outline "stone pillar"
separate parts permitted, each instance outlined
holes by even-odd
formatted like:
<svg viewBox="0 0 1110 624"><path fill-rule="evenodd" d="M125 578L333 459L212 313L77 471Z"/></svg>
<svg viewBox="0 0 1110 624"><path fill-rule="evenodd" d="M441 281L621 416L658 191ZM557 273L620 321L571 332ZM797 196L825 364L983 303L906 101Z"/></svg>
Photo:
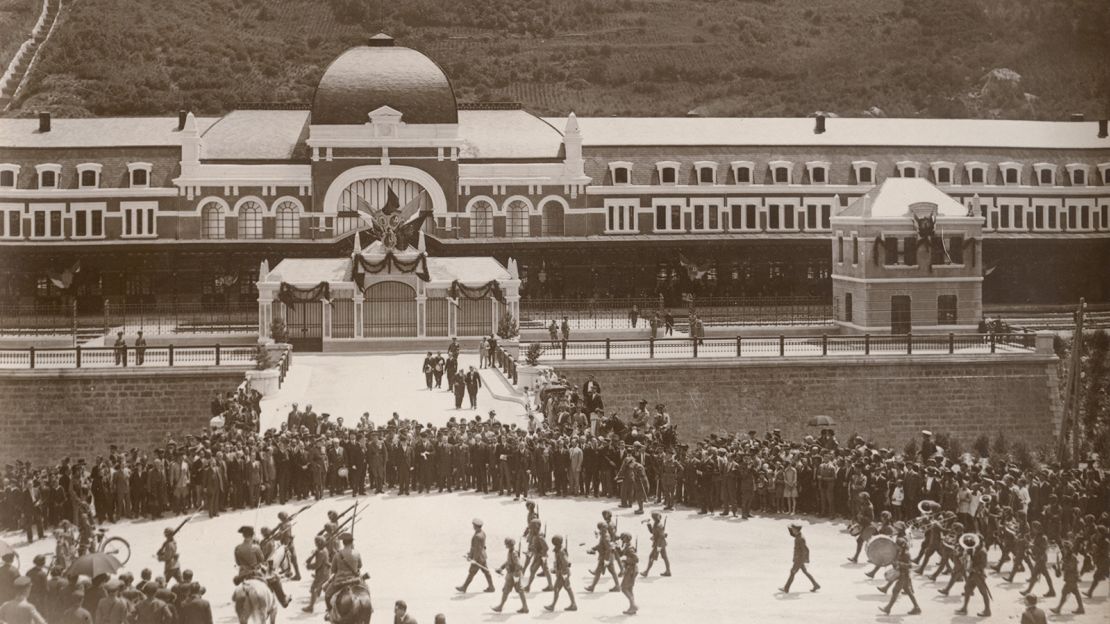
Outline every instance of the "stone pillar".
<svg viewBox="0 0 1110 624"><path fill-rule="evenodd" d="M322 337L325 339L330 339L332 335L332 308L329 302L325 300L320 302L322 309Z"/></svg>
<svg viewBox="0 0 1110 624"><path fill-rule="evenodd" d="M356 289L352 296L354 311L354 338L364 338L364 332L363 313L364 297L362 293Z"/></svg>
<svg viewBox="0 0 1110 624"><path fill-rule="evenodd" d="M448 311L448 336L457 336L457 317L459 308L450 302L447 307Z"/></svg>
<svg viewBox="0 0 1110 624"><path fill-rule="evenodd" d="M426 290L423 280L417 279L416 287L417 317L417 337L425 337L427 334L426 327L427 323L426 314L426 301L427 299Z"/></svg>
<svg viewBox="0 0 1110 624"><path fill-rule="evenodd" d="M1035 353L1043 355L1055 355L1054 346L1054 332L1042 330L1036 332L1035 345Z"/></svg>

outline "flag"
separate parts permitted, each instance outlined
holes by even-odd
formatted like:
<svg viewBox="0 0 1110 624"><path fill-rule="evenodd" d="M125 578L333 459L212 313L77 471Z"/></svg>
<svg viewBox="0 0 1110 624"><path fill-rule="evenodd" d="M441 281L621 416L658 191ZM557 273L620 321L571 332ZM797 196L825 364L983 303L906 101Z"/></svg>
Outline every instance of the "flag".
<svg viewBox="0 0 1110 624"><path fill-rule="evenodd" d="M392 215L393 213L398 211L399 205L399 198L393 190L391 186L387 187L387 199L385 205L382 207L381 212L386 215Z"/></svg>
<svg viewBox="0 0 1110 624"><path fill-rule="evenodd" d="M60 290L66 290L72 285L74 277L81 270L80 259L70 267L59 273L48 270L48 277L53 285Z"/></svg>

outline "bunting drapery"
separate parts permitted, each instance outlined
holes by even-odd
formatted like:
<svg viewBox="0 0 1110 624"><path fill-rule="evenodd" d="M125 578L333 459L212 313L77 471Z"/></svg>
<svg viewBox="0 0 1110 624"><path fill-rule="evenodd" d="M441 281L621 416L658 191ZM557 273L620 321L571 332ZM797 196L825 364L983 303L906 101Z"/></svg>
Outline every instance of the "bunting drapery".
<svg viewBox="0 0 1110 624"><path fill-rule="evenodd" d="M461 296L467 299L480 299L490 296L503 305L507 303L503 292L499 284L496 280L492 280L481 286L475 287L470 287L463 284L457 280L452 282L447 292L447 298L456 300Z"/></svg>
<svg viewBox="0 0 1110 624"><path fill-rule="evenodd" d="M401 260L391 250L386 252L383 258L377 262L373 262L360 255L355 257L356 269L362 269L355 272L355 279L361 290L365 288L362 277L366 274L376 274L384 272L413 273L423 281L428 282L430 278L427 267L426 255L421 254L412 260Z"/></svg>
<svg viewBox="0 0 1110 624"><path fill-rule="evenodd" d="M309 288L302 288L294 286L285 282L281 282L277 299L287 306L291 306L295 303L302 302L318 302L326 299L330 300L330 288L328 282L322 281L316 286Z"/></svg>

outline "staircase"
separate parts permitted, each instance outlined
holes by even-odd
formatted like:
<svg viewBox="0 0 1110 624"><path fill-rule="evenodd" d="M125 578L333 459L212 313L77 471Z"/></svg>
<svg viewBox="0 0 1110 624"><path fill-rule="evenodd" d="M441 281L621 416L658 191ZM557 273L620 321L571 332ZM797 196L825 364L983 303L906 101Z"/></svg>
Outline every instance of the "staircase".
<svg viewBox="0 0 1110 624"><path fill-rule="evenodd" d="M43 9L30 37L24 42L11 61L0 80L0 110L7 110L24 82L39 51L51 33L61 10L62 0L43 0Z"/></svg>

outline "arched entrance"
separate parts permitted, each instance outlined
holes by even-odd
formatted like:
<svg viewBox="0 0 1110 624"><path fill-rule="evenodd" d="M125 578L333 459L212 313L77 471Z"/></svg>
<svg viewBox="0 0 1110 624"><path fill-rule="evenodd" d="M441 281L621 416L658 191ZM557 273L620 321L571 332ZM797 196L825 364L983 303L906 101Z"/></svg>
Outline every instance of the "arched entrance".
<svg viewBox="0 0 1110 624"><path fill-rule="evenodd" d="M364 291L363 318L364 337L369 338L398 337L417 337L418 326L416 293L412 286L399 281L383 281L372 284Z"/></svg>

